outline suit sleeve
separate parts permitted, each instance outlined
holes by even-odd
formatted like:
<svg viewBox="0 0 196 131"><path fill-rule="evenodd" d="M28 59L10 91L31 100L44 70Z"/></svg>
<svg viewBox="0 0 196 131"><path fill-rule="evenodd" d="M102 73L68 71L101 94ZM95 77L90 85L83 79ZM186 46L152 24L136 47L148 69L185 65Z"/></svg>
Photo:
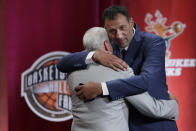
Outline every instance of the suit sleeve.
<svg viewBox="0 0 196 131"><path fill-rule="evenodd" d="M65 56L61 59L59 61L57 64L57 69L62 72L66 73L81 69L85 69L87 66L85 62L86 56L87 58L88 52L86 51L81 51L83 52L78 52L70 54Z"/></svg>
<svg viewBox="0 0 196 131"><path fill-rule="evenodd" d="M152 42L145 43L148 45L144 45L147 47L144 47L144 60L143 64L141 68L141 72L139 74L132 77L126 79L122 79L114 80L106 82L110 96L111 100L115 100L129 96L145 92L146 91L148 91L148 89L151 85L151 82L160 82L156 80L161 80L165 72L165 43L163 39L159 37L155 37L157 38L150 41Z"/></svg>
<svg viewBox="0 0 196 131"><path fill-rule="evenodd" d="M178 107L178 103L174 100L158 100L149 95L148 92L144 92L144 93L127 97L125 99L130 103L139 111L143 114L150 117L157 118L157 119L162 118L172 120L177 120L178 114L179 114Z"/></svg>

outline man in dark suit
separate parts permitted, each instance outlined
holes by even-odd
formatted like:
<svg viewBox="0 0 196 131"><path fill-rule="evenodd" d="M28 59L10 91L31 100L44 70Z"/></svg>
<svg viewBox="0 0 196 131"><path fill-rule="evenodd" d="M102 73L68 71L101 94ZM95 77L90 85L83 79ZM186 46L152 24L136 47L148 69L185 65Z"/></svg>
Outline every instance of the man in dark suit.
<svg viewBox="0 0 196 131"><path fill-rule="evenodd" d="M112 101L115 100L147 91L152 96L158 99L169 99L168 90L166 82L165 67L165 44L164 40L160 37L146 32L142 32L134 22L125 8L120 6L111 6L104 11L103 18L104 25L109 37L111 40L114 51L114 55L110 54L110 53L98 50L94 52L88 52L84 51L75 53L64 57L57 65L58 69L63 72L70 72L79 69L85 69L87 65L94 61L118 71L120 69L125 70L129 66L133 68L135 76L131 77L127 79L121 79L109 81L105 83L98 83L90 82L84 85L76 87L77 91L78 89L77 95L81 98L85 100L89 100L94 98L99 95L108 96L110 97ZM129 127L130 131L177 131L176 122L163 119L153 119L149 117L143 115L131 105L129 111L132 116L130 117L129 122ZM125 62L118 58L119 57L123 58Z"/></svg>

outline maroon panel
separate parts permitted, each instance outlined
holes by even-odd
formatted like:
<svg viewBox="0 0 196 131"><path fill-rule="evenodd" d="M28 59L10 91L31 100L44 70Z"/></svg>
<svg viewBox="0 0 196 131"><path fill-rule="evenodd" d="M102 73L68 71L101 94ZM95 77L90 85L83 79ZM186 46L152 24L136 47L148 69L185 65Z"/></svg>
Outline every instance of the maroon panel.
<svg viewBox="0 0 196 131"><path fill-rule="evenodd" d="M88 28L101 25L101 15L104 8L111 4L117 2L114 0L110 1L100 0L75 1L57 0L7 0L7 20L8 40L7 44L8 48L8 71L7 69L8 77L8 99L9 113L9 131L25 131L46 130L50 131L55 130L70 131L71 120L64 122L50 122L43 119L34 114L27 105L25 101L21 96L21 73L30 68L33 63L40 57L46 53L54 51L62 51L73 52L83 50L82 43L82 38L84 33Z"/></svg>
<svg viewBox="0 0 196 131"><path fill-rule="evenodd" d="M7 80L6 65L6 52L7 54L6 45L6 32L5 34L6 28L6 15L5 8L6 10L6 5L4 0L1 0L0 3L0 73L0 106L0 124L1 130L6 131L8 130L8 114L7 93Z"/></svg>

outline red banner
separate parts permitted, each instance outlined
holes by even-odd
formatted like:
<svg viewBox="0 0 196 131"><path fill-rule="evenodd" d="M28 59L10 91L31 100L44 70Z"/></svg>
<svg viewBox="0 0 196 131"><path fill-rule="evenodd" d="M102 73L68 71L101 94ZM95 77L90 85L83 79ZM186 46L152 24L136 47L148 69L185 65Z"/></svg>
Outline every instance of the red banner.
<svg viewBox="0 0 196 131"><path fill-rule="evenodd" d="M0 4L8 6L5 8L0 8L4 12L2 16L5 14L4 20L8 23L0 24L5 32L1 33L0 42L2 48L0 53L2 57L1 62L1 92L0 93L1 105L7 102L6 100L8 97L8 116L7 115L7 109L6 105L0 112L2 116L1 119L5 124L3 129L7 130L7 118L9 116L8 123L9 131L22 131L49 130L47 131L58 130L69 131L71 127L71 120L61 122L47 121L45 116L39 116L37 112L29 106L28 100L24 99L26 91L24 88L21 98L21 87L24 86L22 81L21 74L23 74L24 79L28 78L29 85L34 84L39 84L36 76L45 69L45 73L55 72L59 76L53 65L56 61L51 62L46 60L44 64L35 61L42 59L47 53L59 51L73 52L82 50L82 37L84 33L88 28L101 25L101 17L103 10L111 4L121 4L127 7L131 15L142 30L151 32L162 36L165 40L167 45L166 60L166 65L167 81L170 92L178 98L180 115L177 121L179 131L191 131L196 130L194 125L196 121L195 115L196 105L195 101L196 97L194 93L196 89L195 79L196 75L196 50L195 38L196 31L195 18L196 20L195 6L196 2L193 0L147 0L131 0L127 1L119 0L112 0L108 1L102 0L75 1L55 0L50 1L46 0L3 0L7 4ZM39 101L44 103L44 105L55 110L52 106L55 103L49 101L46 105L44 99L59 96L59 106L66 107L62 103L68 93L65 84L62 88L55 88L50 90L54 91L61 89L64 94L56 95L52 94L49 96L39 96L35 95L30 99L39 98ZM34 92L43 92L44 84ZM57 116L47 112L52 117ZM60 78L57 83L62 82ZM34 70L26 71L33 68ZM8 89L8 96L6 93ZM42 64L44 65L42 69Z"/></svg>
<svg viewBox="0 0 196 131"><path fill-rule="evenodd" d="M180 113L177 122L178 127L180 131L191 131L196 130L195 124L196 120L195 116L196 104L196 97L194 93L196 92L196 86L195 82L196 78L196 43L195 45L196 37L195 38L196 30L196 24L195 26L196 19L195 6L196 2L193 0L186 1L186 0L158 0L141 0L139 1L131 0L128 2L122 2L128 8L131 15L136 22L143 31L147 31L158 35L165 39L167 49L166 54L166 69L167 81L169 90L173 95L177 97L179 104L179 111Z"/></svg>
<svg viewBox="0 0 196 131"><path fill-rule="evenodd" d="M7 90L7 76L6 72L7 66L6 54L7 54L6 46L5 41L6 43L6 37L7 37L5 33L6 31L6 14L5 9L6 7L5 0L1 0L0 3L0 73L0 107L0 130L5 131L9 130L8 129L8 113Z"/></svg>
<svg viewBox="0 0 196 131"><path fill-rule="evenodd" d="M106 1L95 0L79 1L53 0L50 1L46 0L6 0L7 8L5 9L7 21L6 25L7 31L7 37L5 45L8 47L7 53L0 52L4 55L5 63L7 59L7 66L8 70L4 70L5 74L1 76L1 80L7 80L8 82L8 116L5 114L3 120L7 120L9 115L8 123L9 131L33 131L38 130L40 131L45 130L50 131L54 130L63 131L71 131L72 116L70 114L69 92L67 90L67 86L64 81L65 76L59 73L55 66L60 56L64 55L65 52L74 52L83 50L82 39L84 32L91 27L96 26L101 26L101 16L103 9L114 3L118 4L116 0ZM7 99L7 95L2 97ZM5 90L7 86L3 85ZM5 111L0 113L2 114L7 112ZM7 77L3 79L6 75Z"/></svg>

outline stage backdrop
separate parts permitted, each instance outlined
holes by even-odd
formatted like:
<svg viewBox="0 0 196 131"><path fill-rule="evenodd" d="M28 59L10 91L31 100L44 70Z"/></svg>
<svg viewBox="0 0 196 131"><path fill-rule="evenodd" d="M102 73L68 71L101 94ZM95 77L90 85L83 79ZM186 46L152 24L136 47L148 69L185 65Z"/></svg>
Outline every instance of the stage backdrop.
<svg viewBox="0 0 196 131"><path fill-rule="evenodd" d="M195 85L196 77L196 43L195 45L196 37L195 38L196 30L196 19L195 6L196 2L193 0L141 0L137 1L133 0L123 1L123 3L128 9L133 18L142 30L157 34L158 35L165 39L167 48L166 57L166 64L167 82L170 92L178 99L179 105L179 117L177 121L179 131L195 131L196 129L195 125L196 121L196 112L195 114L196 106L196 83Z"/></svg>
<svg viewBox="0 0 196 131"><path fill-rule="evenodd" d="M5 1L1 0L0 1L0 130L5 131L9 130L8 129L8 110L7 93L7 74L6 70L7 64L6 56L7 52L6 47L5 41L6 43L6 19L5 10L6 6L5 5Z"/></svg>
<svg viewBox="0 0 196 131"><path fill-rule="evenodd" d="M6 9L7 19L8 41L7 39L8 54L7 58L8 64L7 76L8 86L8 123L9 131L41 131L45 130L50 131L54 130L63 131L70 131L71 123L72 121L68 115L67 121L59 122L54 122L54 117L61 115L60 109L54 107L56 94L49 93L45 93L39 90L32 90L31 81L33 76L33 83L35 85L36 73L40 74L41 72L44 81L41 85L44 89L45 84L49 84L54 83L46 80L47 73L56 74L58 78L54 77L55 82L62 84L65 84L60 80L64 78L55 68L55 64L63 52L59 53L49 54L46 56L40 57L48 53L59 51L74 52L83 50L82 43L82 37L86 30L95 26L101 26L101 16L103 9L112 4L118 4L118 1L112 0L87 0L83 1L73 0L68 1L64 0L5 0L7 5ZM26 79L25 75L26 73L28 80L28 88L23 84L21 76L24 71L27 71L24 76L24 82ZM59 99L61 105L63 105L60 100L67 100L65 95L60 94ZM30 100L31 99L39 101L38 105L31 105ZM41 94L41 95L28 95L30 93L27 92ZM50 92L56 91L56 85L54 89L50 88ZM22 86L27 93L21 93ZM67 93L67 90L64 92L64 87L60 93ZM24 99L27 95L31 98L28 100ZM31 68L30 67L35 70L26 70ZM40 108L36 110L35 106ZM37 115L43 113L45 115ZM43 107L44 104L47 107ZM47 112L43 112L44 109ZM49 78L51 81L51 76Z"/></svg>
<svg viewBox="0 0 196 131"><path fill-rule="evenodd" d="M6 16L7 40L4 40L7 44L1 47L7 47L7 49L3 54L2 60L6 59L8 68L3 76L1 74L1 80L5 75L9 85L4 84L3 88L8 88L8 123L9 131L22 131L47 130L70 131L71 119L61 122L54 122L52 118L60 115L52 113L60 111L60 107L69 112L69 106L64 106L63 103L69 103L67 96L70 92L66 90L66 85L64 82L64 76L55 70L54 66L58 59L63 53L59 51L73 52L83 50L82 45L82 36L87 29L94 26L101 26L101 16L105 8L112 4L120 4L126 6L133 17L142 30L151 32L159 35L164 38L167 44L166 60L167 80L170 92L177 97L179 102L180 114L177 122L180 131L191 131L196 130L194 124L196 120L194 112L196 110L195 99L195 86L194 82L196 74L195 69L195 46L194 42L196 38L194 36L196 33L194 24L196 16L194 12L194 6L195 2L192 0L187 1L185 0L177 1L179 0L151 0L147 1L143 0L121 0L87 0L83 1L73 0L69 1L61 0L4 0L7 5L5 9ZM54 79L55 85L47 91L55 91L59 94L51 94L43 92L45 84L52 85ZM50 116L49 120L46 116L40 115L43 105L46 107L48 112L45 114ZM59 109L53 107L54 99L58 97ZM38 105L32 104L29 100L37 100ZM44 84L36 85L43 77ZM42 88L36 88L32 91L32 85L40 86ZM42 95L31 95L31 92L40 94ZM37 110L32 106L41 107ZM57 84L58 90L55 89ZM28 100L24 99L29 96Z"/></svg>

